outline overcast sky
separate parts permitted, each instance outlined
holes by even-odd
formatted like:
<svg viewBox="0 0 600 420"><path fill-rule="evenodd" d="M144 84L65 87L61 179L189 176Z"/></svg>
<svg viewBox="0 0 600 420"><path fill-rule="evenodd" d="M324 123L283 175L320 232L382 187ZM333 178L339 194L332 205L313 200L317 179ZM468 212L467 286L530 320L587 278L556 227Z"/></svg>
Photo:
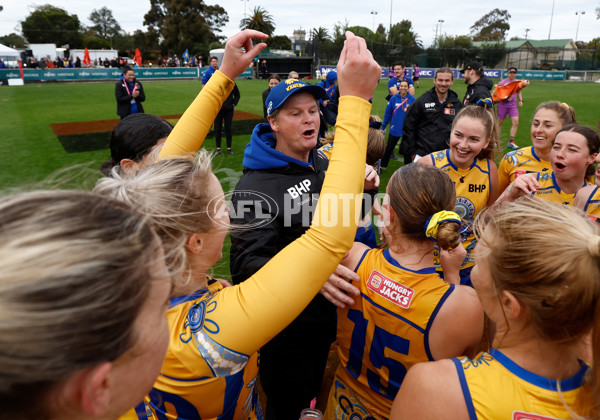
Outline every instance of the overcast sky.
<svg viewBox="0 0 600 420"><path fill-rule="evenodd" d="M229 23L224 27L223 34L228 36L238 31L240 21L244 15L244 9L249 14L255 6L262 6L273 16L276 26L275 35L291 35L295 29L304 29L308 33L313 28L322 26L331 32L337 22L348 22L350 26L360 25L372 29L381 23L386 27L403 19L411 20L416 32L426 48L432 43L437 29L441 24L441 32L450 35L467 35L472 24L495 7L508 10L511 15L509 37L525 37L528 28L528 39L548 39L550 28L552 39L575 39L579 19L578 40L588 41L600 35L600 20L596 19L595 8L600 6L600 0L505 0L501 2L450 2L446 0L382 0L369 2L341 0L300 0L292 2L284 0L218 0L205 0L207 4L220 4L229 14ZM0 12L0 36L20 31L20 23L33 9L34 5L49 4L65 9L69 14L77 14L83 24L90 25L88 18L92 10L106 5L124 30L130 33L137 29L146 29L143 25L143 17L150 7L150 0L106 0L97 3L85 0L41 0L34 2L27 0L0 0L4 10ZM555 5L553 19L551 19L553 1ZM575 15L583 10L585 14Z"/></svg>

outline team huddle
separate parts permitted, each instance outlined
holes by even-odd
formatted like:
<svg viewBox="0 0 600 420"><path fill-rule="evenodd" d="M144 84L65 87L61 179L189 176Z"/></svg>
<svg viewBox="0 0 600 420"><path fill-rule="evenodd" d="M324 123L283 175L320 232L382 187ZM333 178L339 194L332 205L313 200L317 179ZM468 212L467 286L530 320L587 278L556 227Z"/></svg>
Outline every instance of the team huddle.
<svg viewBox="0 0 600 420"><path fill-rule="evenodd" d="M331 100L325 88L292 78L272 86L265 100L265 123L256 126L243 156L244 173L232 195L230 215L223 190L212 170L210 154L201 147L224 102L235 88L234 80L266 46L263 33L247 29L228 39L223 60L175 127L160 117L137 112L122 119L111 135L111 159L101 167L105 175L91 191L40 191L10 195L0 205L0 398L6 418L157 419L240 419L295 420L319 393L331 345L335 342L339 358L323 416L328 419L543 419L600 418L600 375L593 366L599 364L600 324L600 192L597 185L600 142L597 131L576 123L574 109L555 100L539 104L531 121L532 146L510 151L495 165L499 149L499 123L487 103L461 104L450 89L452 73L439 68L431 91L414 100L412 81L398 80L383 120L371 114L371 99L382 73L362 39L348 32L337 66L336 126L323 146L321 106ZM231 238L231 285L208 274L219 260L228 232ZM379 171L386 167L400 137L406 164L392 174L388 184L379 186ZM432 129L424 120L447 123L447 131ZM478 66L463 70L476 86ZM259 403L258 380L266 396L266 407ZM435 101L431 111L419 102L420 97ZM383 129L391 127L386 149Z"/></svg>

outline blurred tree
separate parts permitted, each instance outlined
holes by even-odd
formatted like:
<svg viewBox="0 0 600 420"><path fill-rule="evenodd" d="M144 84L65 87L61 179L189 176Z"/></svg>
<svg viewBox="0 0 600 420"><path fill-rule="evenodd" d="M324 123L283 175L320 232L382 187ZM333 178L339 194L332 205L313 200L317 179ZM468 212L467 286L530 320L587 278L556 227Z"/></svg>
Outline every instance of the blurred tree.
<svg viewBox="0 0 600 420"><path fill-rule="evenodd" d="M45 5L35 6L35 10L21 23L22 33L29 43L53 43L59 46L67 45L71 48L79 48L83 47L82 28L79 19L76 15L70 15L63 9L47 4Z"/></svg>
<svg viewBox="0 0 600 420"><path fill-rule="evenodd" d="M496 8L482 17L470 27L472 37L474 41L495 41L504 40L509 29L510 29L509 20L511 17L507 10L501 10Z"/></svg>
<svg viewBox="0 0 600 420"><path fill-rule="evenodd" d="M413 30L412 23L410 20L403 20L400 22L395 24L391 27L390 32L388 38L388 43L406 48L411 48L418 49L422 48L422 42L419 38L418 34Z"/></svg>
<svg viewBox="0 0 600 420"><path fill-rule="evenodd" d="M220 33L222 28L229 19L226 11L220 6L209 6L202 0L150 0L151 7L144 17L144 24L154 33L159 33L163 39L160 45L163 53L180 54L188 48L200 45L205 46L212 42L219 42L223 37Z"/></svg>
<svg viewBox="0 0 600 420"><path fill-rule="evenodd" d="M274 36L270 36L267 42L269 48L271 49L292 50L292 43L290 38L286 36L282 35L276 35Z"/></svg>
<svg viewBox="0 0 600 420"><path fill-rule="evenodd" d="M266 9L260 6L256 6L253 10L251 15L245 17L241 20L239 25L240 29L251 29L260 31L269 35L272 35L275 29L275 26L273 18Z"/></svg>
<svg viewBox="0 0 600 420"><path fill-rule="evenodd" d="M104 6L99 9L94 9L88 18L94 25L89 28L96 32L100 38L110 41L110 46L112 49L112 41L114 36L122 30L120 26L114 17L111 10Z"/></svg>
<svg viewBox="0 0 600 420"><path fill-rule="evenodd" d="M314 40L315 39L319 41L320 42L331 41L331 38L327 29L322 27L317 27L319 28L313 28L310 33L310 34Z"/></svg>
<svg viewBox="0 0 600 420"><path fill-rule="evenodd" d="M472 41L470 37L466 36L459 36L441 35L436 39L435 43L431 48L427 49L427 53L428 59L433 60L432 63L435 67L449 66L450 67L457 67L459 63L463 63L472 59L475 59L477 51L472 46Z"/></svg>
<svg viewBox="0 0 600 420"><path fill-rule="evenodd" d="M21 36L15 33L11 33L11 34L0 37L0 43L8 46L14 48L25 48L25 39Z"/></svg>

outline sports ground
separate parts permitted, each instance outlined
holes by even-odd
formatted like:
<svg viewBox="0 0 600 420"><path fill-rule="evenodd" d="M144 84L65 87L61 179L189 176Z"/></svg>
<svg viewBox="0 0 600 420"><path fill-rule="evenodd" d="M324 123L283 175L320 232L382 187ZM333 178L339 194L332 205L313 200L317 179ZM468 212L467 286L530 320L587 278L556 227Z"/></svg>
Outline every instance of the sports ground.
<svg viewBox="0 0 600 420"><path fill-rule="evenodd" d="M21 190L40 187L46 188L59 186L66 187L91 188L99 176L98 167L109 157L108 144L111 129L118 122L114 94L114 82L72 83L30 84L24 86L0 87L0 105L2 146L3 156L0 172L0 190ZM529 134L530 120L538 103L548 100L560 100L574 107L579 122L595 127L600 120L600 84L557 81L535 81L523 91L524 105L521 111L521 122L516 141L520 147L530 145ZM248 141L252 127L262 118L262 91L267 88L267 82L262 80L238 80L241 98L237 107L234 125L233 156L224 154L215 157L214 168L226 192L233 189L242 171L243 150ZM146 112L162 116L175 123L200 90L200 81L143 81L146 98L144 106ZM381 80L373 98L373 113L383 117L386 104L387 80ZM228 244L226 244L223 261L218 266L216 273L228 277ZM402 164L391 160L389 168L381 175L381 183L385 186L393 171ZM461 79L454 82L453 90L462 98L467 87ZM431 79L421 79L421 86L416 91L416 97L434 85ZM501 141L505 146L510 125L507 119L502 130ZM214 149L214 141L210 136L205 143L205 148Z"/></svg>

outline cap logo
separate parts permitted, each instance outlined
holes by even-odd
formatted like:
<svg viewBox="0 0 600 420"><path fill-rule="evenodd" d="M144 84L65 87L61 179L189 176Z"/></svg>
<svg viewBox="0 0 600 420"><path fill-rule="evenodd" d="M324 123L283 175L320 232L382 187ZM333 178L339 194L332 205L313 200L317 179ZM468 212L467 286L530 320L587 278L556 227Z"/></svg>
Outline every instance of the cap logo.
<svg viewBox="0 0 600 420"><path fill-rule="evenodd" d="M286 78L285 83L289 85L290 84L296 83L298 81L295 79L287 79Z"/></svg>
<svg viewBox="0 0 600 420"><path fill-rule="evenodd" d="M294 89L297 88L305 86L307 86L303 83L297 83L290 85L286 87L286 91L289 91Z"/></svg>
<svg viewBox="0 0 600 420"><path fill-rule="evenodd" d="M271 112L273 105L273 101L269 101L268 107L267 110L267 115L270 115L271 113Z"/></svg>

